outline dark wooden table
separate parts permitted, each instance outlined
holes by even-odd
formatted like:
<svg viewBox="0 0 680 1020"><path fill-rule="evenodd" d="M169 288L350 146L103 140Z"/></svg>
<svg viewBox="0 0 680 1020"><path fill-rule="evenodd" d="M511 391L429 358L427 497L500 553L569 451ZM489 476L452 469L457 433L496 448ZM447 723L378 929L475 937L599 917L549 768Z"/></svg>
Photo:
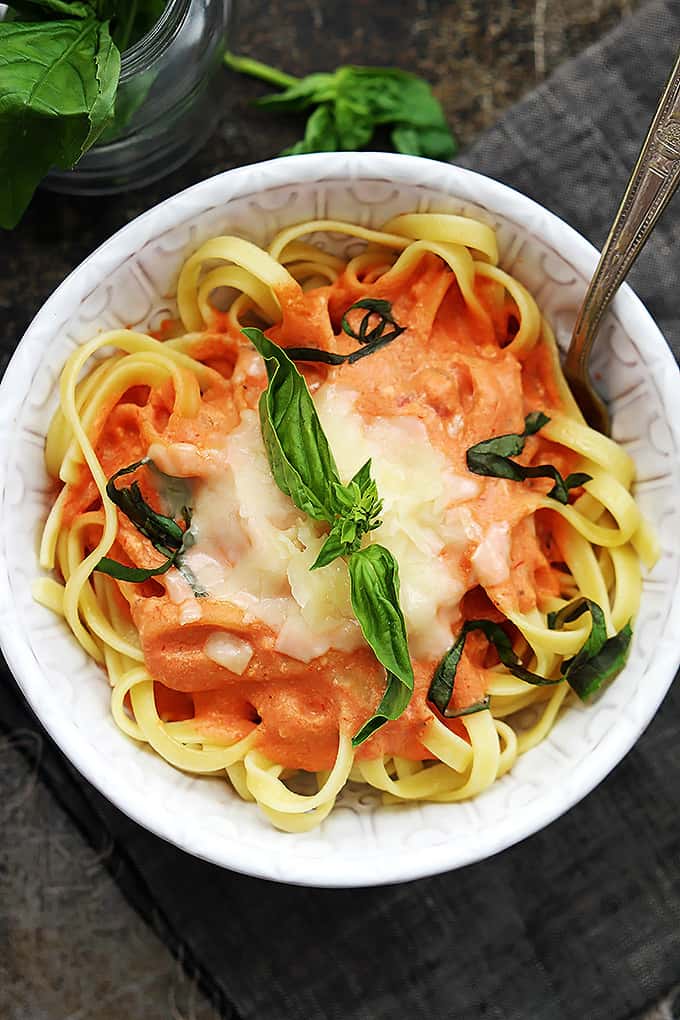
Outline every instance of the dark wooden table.
<svg viewBox="0 0 680 1020"><path fill-rule="evenodd" d="M150 1020L215 1020L216 1014L168 951L127 904L101 862L101 854L87 844L28 767L20 751L22 742L35 742L35 735L15 732L0 738L0 997L0 1016L6 1020L117 1020L125 1016ZM449 122L463 147L498 119L503 110L552 72L564 60L582 50L640 5L638 0L413 0L408 4L370 0L342 4L332 0L254 0L242 6L234 48L296 74L331 69L342 63L394 64L427 77L444 106ZM220 121L212 141L188 165L153 186L102 201L38 193L20 226L13 233L0 235L0 317L5 351L17 340L49 293L92 250L123 224L170 194L220 170L270 157L302 135L303 117L275 118L252 109L249 101L266 90L263 85L224 72L223 106L214 113ZM667 1005L648 1013L648 1020L672 1016Z"/></svg>

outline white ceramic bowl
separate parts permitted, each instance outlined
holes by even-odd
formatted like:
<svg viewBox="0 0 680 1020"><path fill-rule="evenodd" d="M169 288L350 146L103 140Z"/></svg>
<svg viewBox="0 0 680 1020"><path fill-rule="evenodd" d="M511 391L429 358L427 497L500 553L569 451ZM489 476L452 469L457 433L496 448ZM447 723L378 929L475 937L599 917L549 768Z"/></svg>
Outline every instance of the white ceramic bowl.
<svg viewBox="0 0 680 1020"><path fill-rule="evenodd" d="M596 264L596 250L572 229L529 199L492 180L449 165L405 156L346 153L285 158L224 173L173 197L126 226L80 265L47 301L22 340L0 386L0 635L6 658L35 713L71 761L105 796L140 824L195 855L244 873L300 884L338 886L369 885L415 878L472 863L507 847L551 822L595 787L631 747L653 715L673 679L678 660L677 635L680 630L680 429L680 378L665 341L638 298L624 285L602 329L596 354L613 415L614 435L634 457L638 468L637 499L660 536L662 559L646 580L628 666L592 708L569 707L544 743L520 759L514 770L476 800L460 804L384 808L374 792L346 790L321 830L297 837L274 830L253 805L241 802L222 779L185 776L123 736L109 718L109 687L59 619L32 601L29 587L37 573L36 542L50 502L43 461L43 436L56 403L58 375L69 351L99 330L128 325L151 328L173 311L172 295L180 264L202 241L216 234L235 233L262 244L285 225L315 218L343 218L374 226L401 212L437 210L473 215L497 227L503 266L525 283L565 344L585 284Z"/></svg>

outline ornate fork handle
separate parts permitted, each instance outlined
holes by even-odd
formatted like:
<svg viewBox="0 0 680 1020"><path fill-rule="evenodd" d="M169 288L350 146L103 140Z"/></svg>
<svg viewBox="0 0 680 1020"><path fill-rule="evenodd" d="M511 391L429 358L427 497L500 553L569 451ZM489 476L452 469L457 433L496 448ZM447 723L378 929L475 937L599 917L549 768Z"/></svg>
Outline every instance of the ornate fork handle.
<svg viewBox="0 0 680 1020"><path fill-rule="evenodd" d="M680 182L680 56L674 67L634 169L579 313L565 363L567 378L587 378L587 360L594 337L605 311L653 229L658 219Z"/></svg>

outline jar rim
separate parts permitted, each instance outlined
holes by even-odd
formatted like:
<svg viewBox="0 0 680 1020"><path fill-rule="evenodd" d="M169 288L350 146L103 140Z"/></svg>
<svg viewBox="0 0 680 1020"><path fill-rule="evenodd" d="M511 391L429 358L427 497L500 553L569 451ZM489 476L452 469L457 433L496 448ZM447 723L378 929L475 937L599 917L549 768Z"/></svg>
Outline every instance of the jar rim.
<svg viewBox="0 0 680 1020"><path fill-rule="evenodd" d="M160 18L150 30L121 55L120 84L126 81L136 74L147 69L167 48L177 35L189 11L191 0L168 0Z"/></svg>

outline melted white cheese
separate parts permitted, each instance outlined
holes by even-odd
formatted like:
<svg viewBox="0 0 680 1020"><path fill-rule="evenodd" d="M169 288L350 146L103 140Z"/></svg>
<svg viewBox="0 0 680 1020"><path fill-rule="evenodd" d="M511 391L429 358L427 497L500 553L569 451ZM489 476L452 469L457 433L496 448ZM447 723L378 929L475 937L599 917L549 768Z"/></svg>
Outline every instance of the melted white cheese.
<svg viewBox="0 0 680 1020"><path fill-rule="evenodd" d="M245 411L238 427L225 439L224 470L196 483L192 530L197 540L187 554L188 566L212 595L241 607L247 619L259 619L276 631L276 649L305 663L334 647L348 652L362 645L363 638L351 608L348 569L341 559L318 571L310 571L328 529L299 512L275 484L262 442L259 419L255 411ZM367 537L386 546L396 557L400 570L401 602L414 657L439 657L451 644L451 625L468 582L444 550L480 545L476 573L501 562L502 552L497 537L487 547L481 530L474 522L468 503L481 491L478 479L456 476L442 453L432 445L422 422L407 415L366 421L355 409L356 393L328 384L315 393L315 403L342 479L347 481L369 457L383 504L382 526Z"/></svg>
<svg viewBox="0 0 680 1020"><path fill-rule="evenodd" d="M253 648L247 641L227 632L215 632L208 637L204 645L204 652L208 658L232 672L238 675L242 675L251 659L253 654Z"/></svg>
<svg viewBox="0 0 680 1020"><path fill-rule="evenodd" d="M195 598L192 588L179 571L173 567L164 576L166 591L171 601L179 607L179 622L181 627L198 621L203 617L199 601Z"/></svg>
<svg viewBox="0 0 680 1020"><path fill-rule="evenodd" d="M479 544L471 558L472 564L477 578L484 587L489 587L506 581L510 574L510 535L507 523L491 524L483 539Z"/></svg>

